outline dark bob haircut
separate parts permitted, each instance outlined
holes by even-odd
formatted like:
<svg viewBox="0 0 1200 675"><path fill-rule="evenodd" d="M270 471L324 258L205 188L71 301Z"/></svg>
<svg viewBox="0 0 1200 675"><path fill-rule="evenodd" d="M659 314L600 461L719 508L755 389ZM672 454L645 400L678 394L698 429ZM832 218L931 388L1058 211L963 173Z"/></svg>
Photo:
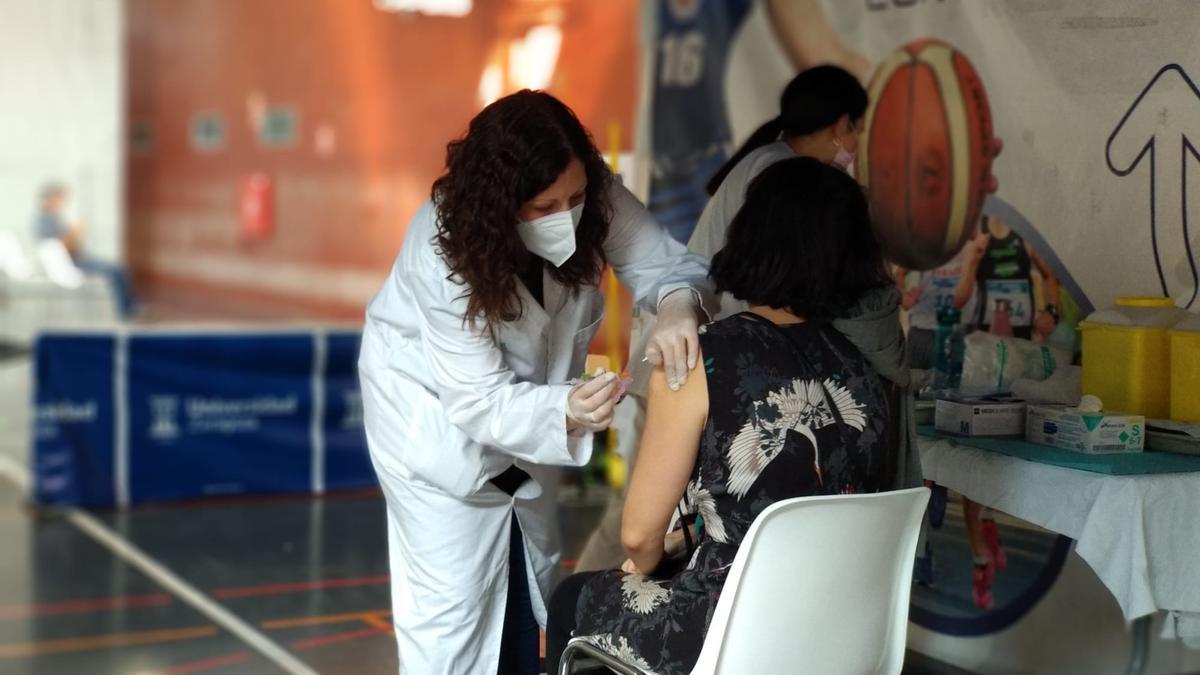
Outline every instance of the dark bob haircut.
<svg viewBox="0 0 1200 675"><path fill-rule="evenodd" d="M598 281L606 261L603 246L607 237L611 215L608 192L613 177L590 136L571 109L554 97L541 91L522 90L493 102L472 119L464 136L447 144L446 172L433 183L432 193L440 223L436 243L452 273L463 280L468 301L466 323L474 324L480 318L487 328L518 318L522 312L517 289L517 276L529 255L518 233L518 213L522 205L549 187L576 158L582 163L588 180L582 218L576 231L576 253L560 267L547 267L551 277L574 291Z"/></svg>
<svg viewBox="0 0 1200 675"><path fill-rule="evenodd" d="M881 249L872 232L867 201L862 188L847 174L813 158L798 158L781 161L767 168L750 184L744 204L730 225L725 247L714 256L710 275L720 290L752 305L785 310L809 319L831 319L844 313L863 293L888 283Z"/></svg>

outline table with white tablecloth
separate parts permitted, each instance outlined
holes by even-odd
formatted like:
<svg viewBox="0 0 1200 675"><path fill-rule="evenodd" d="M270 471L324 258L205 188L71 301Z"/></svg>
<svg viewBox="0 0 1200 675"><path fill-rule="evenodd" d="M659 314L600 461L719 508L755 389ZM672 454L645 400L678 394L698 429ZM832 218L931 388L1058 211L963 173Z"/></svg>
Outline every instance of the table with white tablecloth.
<svg viewBox="0 0 1200 675"><path fill-rule="evenodd" d="M1093 570L1116 599L1126 619L1132 621L1163 610L1169 614L1162 637L1177 637L1194 646L1200 646L1200 472L1157 473L1134 475L1109 475L1035 462L971 446L971 439L953 440L942 438L922 437L921 454L925 477L973 500L1076 540L1076 552Z"/></svg>

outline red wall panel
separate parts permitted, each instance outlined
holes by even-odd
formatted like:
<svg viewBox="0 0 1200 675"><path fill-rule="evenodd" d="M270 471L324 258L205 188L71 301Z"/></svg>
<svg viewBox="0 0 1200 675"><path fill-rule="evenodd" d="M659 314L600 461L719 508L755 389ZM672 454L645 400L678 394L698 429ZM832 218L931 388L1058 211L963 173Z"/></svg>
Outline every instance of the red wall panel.
<svg viewBox="0 0 1200 675"><path fill-rule="evenodd" d="M142 291L160 302L259 317L357 318L396 255L408 218L428 196L429 186L443 166L445 143L461 133L480 107L479 80L486 65L531 27L548 21L559 24L565 37L550 90L573 106L603 147L609 122L620 123L629 146L637 87L636 0L476 0L474 11L463 19L383 13L366 0L128 0L127 45L128 121L132 135L142 138L128 153L128 256ZM239 233L238 190L246 174L265 171L275 182L274 235L263 241L246 241ZM286 106L296 111L296 141L288 147L267 147L259 141L255 121L264 106ZM224 143L211 153L193 148L191 126L200 113L213 114L224 123Z"/></svg>

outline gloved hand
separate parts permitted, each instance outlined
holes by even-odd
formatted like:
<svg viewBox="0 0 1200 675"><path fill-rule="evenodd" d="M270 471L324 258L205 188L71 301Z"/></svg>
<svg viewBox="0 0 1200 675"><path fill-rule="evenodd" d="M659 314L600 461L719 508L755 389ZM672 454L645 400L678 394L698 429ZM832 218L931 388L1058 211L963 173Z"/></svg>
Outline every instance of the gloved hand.
<svg viewBox="0 0 1200 675"><path fill-rule="evenodd" d="M646 358L652 365L664 367L668 384L674 390L678 390L686 381L689 373L696 365L699 349L698 335L701 311L691 290L681 289L667 295L659 305L656 324L647 344Z"/></svg>
<svg viewBox="0 0 1200 675"><path fill-rule="evenodd" d="M598 372L594 378L575 385L569 392L566 409L567 424L569 432L575 428L581 428L593 432L598 432L608 428L612 421L616 402L617 374L610 372Z"/></svg>

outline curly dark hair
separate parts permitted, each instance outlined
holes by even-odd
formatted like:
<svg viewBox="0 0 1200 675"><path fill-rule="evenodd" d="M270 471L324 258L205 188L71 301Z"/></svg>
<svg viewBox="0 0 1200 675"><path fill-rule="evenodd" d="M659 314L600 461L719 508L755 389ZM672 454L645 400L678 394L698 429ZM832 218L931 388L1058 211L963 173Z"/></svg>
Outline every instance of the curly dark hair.
<svg viewBox="0 0 1200 675"><path fill-rule="evenodd" d="M576 235L576 252L562 267L549 267L552 278L573 290L598 282L606 261L603 249L612 212L607 193L612 175L586 129L568 107L549 93L523 90L493 102L472 119L465 135L447 145L446 172L433 183L432 194L440 221L435 244L451 269L451 277L464 282L468 307L464 320L472 326L480 317L490 331L500 322L517 320L523 311L517 291L518 275L530 256L518 234L518 213L522 206L556 181L574 158L582 161L587 179L585 204Z"/></svg>

